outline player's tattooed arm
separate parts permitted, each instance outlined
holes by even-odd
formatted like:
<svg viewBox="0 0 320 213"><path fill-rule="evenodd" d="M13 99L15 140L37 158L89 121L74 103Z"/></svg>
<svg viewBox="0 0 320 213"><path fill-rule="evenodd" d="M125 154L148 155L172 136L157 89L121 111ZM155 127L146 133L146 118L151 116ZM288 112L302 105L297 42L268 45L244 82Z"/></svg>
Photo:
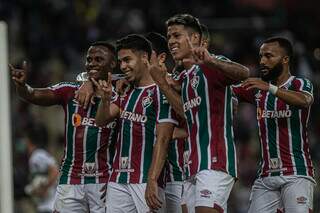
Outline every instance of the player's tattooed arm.
<svg viewBox="0 0 320 213"><path fill-rule="evenodd" d="M168 144L172 137L174 126L174 124L170 123L159 123L161 124L157 124L157 136L156 143L154 146L151 165L149 171L148 176L147 189L146 187L145 198L147 203L150 208L155 210L161 208L162 202L159 198L158 193L158 186L157 181L161 173L167 157L168 149Z"/></svg>
<svg viewBox="0 0 320 213"><path fill-rule="evenodd" d="M276 96L281 99L288 104L293 106L302 107L300 108L309 107L313 102L313 97L309 94L305 92L288 90L276 87L264 81L259 78L249 78L244 82L242 86L248 90L256 88L261 90L273 92L275 96ZM273 86L274 90L272 90L272 86Z"/></svg>
<svg viewBox="0 0 320 213"><path fill-rule="evenodd" d="M118 106L112 103L111 104L112 90L111 77L111 73L108 73L108 79L107 81L103 80L99 80L98 83L95 79L91 79L94 84L96 88L96 93L101 97L101 101L100 101L95 119L96 124L99 126L103 126L110 122L120 114L120 110Z"/></svg>
<svg viewBox="0 0 320 213"><path fill-rule="evenodd" d="M246 67L238 63L228 60L222 60L218 59L215 55L211 55L206 48L202 47L198 47L192 49L194 61L198 64L204 64L209 67L216 68L220 70L224 73L224 75L231 79L239 81L247 79L249 76L249 69Z"/></svg>
<svg viewBox="0 0 320 213"><path fill-rule="evenodd" d="M149 67L149 71L152 77L155 82L159 87L161 91L166 97L169 103L177 114L181 117L184 117L183 104L181 99L181 95L174 89L172 88L166 79L166 70L164 66L161 66L155 63L151 63L153 64Z"/></svg>
<svg viewBox="0 0 320 213"><path fill-rule="evenodd" d="M12 80L14 81L16 88L16 90L20 97L29 102L35 104L44 106L48 106L58 104L60 101L59 97L51 90L47 88L33 88L27 84L26 85L27 73L27 63L28 62L24 61L21 69L17 68L16 68L10 64L9 63L9 67L11 74Z"/></svg>

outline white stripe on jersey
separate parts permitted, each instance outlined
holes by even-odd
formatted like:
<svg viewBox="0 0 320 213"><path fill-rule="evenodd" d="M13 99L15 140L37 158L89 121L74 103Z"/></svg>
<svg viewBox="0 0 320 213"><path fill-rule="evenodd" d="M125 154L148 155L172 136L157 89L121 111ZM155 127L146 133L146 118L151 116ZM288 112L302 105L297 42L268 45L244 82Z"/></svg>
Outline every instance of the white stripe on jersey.
<svg viewBox="0 0 320 213"><path fill-rule="evenodd" d="M227 123L226 121L227 119L226 117L227 113L227 109L226 104L228 100L227 97L227 86L225 89L225 96L224 103L225 101L224 108L224 136L225 145L226 159L226 170L229 174L230 173L229 168L228 150L228 146L227 141L228 141L227 137L226 133L227 135L227 125L226 127Z"/></svg>
<svg viewBox="0 0 320 213"><path fill-rule="evenodd" d="M211 168L212 162L211 147L212 146L211 141L212 134L211 121L211 111L209 101L210 103L210 98L208 88L208 84L206 76L203 73L204 83L206 85L204 85L206 101L206 106L207 110L206 115L207 119L208 131L208 142L207 153L208 163L207 167L208 169Z"/></svg>
<svg viewBox="0 0 320 213"><path fill-rule="evenodd" d="M260 119L264 119L265 127L265 135L266 139L265 143L266 141L267 155L268 167L268 171L266 171L270 174L267 176L271 176L271 173L269 172L270 170L270 159L269 144L268 130L267 119L262 118ZM267 105L270 93L268 92L267 92L265 101L264 105L265 103L264 109L267 109Z"/></svg>
<svg viewBox="0 0 320 213"><path fill-rule="evenodd" d="M77 128L73 127L73 141L72 139L73 143L72 141L73 145L72 147L73 149L73 153L72 162L69 169L68 176L68 184L70 184L71 179L71 175L73 168L75 160L75 147L76 139L75 141L76 136L75 138L76 134L76 129ZM78 113L79 108L79 104L78 106L77 104L76 109L74 113ZM68 139L67 141L69 141ZM68 109L68 106L67 107Z"/></svg>

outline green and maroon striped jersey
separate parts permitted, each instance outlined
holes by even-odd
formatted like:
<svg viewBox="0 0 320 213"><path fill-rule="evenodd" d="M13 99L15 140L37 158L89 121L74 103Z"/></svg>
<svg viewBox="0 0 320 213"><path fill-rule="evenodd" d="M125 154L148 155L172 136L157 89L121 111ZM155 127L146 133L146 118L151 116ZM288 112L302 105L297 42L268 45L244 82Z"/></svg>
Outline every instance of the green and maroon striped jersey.
<svg viewBox="0 0 320 213"><path fill-rule="evenodd" d="M166 169L166 182L182 181L185 180L184 163L184 155L186 140L184 139L176 139L169 142L167 159L166 166L165 171Z"/></svg>
<svg viewBox="0 0 320 213"><path fill-rule="evenodd" d="M113 144L116 139L116 130L117 123L114 121L103 127L97 127L95 121L95 117L100 100L99 98L95 97L95 105L90 104L87 109L80 107L74 97L75 91L80 87L79 83L62 82L49 88L60 98L60 103L63 107L65 114L65 128L64 151L64 155L60 169L60 179L59 184L78 184L101 183L107 183L111 167L110 162L111 160L108 145Z"/></svg>
<svg viewBox="0 0 320 213"><path fill-rule="evenodd" d="M226 77L219 69L213 69L203 65L194 65L192 68L182 73L181 79L182 83L182 98L184 111L187 122L189 138L188 137L189 147L189 152L185 158L189 158L188 163L188 167L190 170L190 176L194 175L200 171L209 169L222 171L227 173L234 177L237 177L237 165L236 152L234 143L233 126L233 114L232 95L230 85L236 82ZM222 57L217 58L221 60L228 60Z"/></svg>
<svg viewBox="0 0 320 213"><path fill-rule="evenodd" d="M148 172L152 159L153 146L156 141L156 124L165 122L176 123L173 111L168 102L160 92L159 88L154 84L144 87L131 87L122 95L118 96L114 103L120 108L119 129L118 137L116 145L116 151L110 181L120 183L145 183L147 180Z"/></svg>
<svg viewBox="0 0 320 213"><path fill-rule="evenodd" d="M267 91L257 90L247 90L240 85L238 85L233 87L233 91L238 100L248 102L257 106L257 117L259 129L259 133L261 148L261 160L259 175L263 177L268 176L291 175L299 175L313 177L314 173L309 148L309 144L307 134L308 121L311 107L305 108L301 108L287 104L284 101ZM284 84L279 87L283 89L307 93L313 96L313 85L308 79L291 76Z"/></svg>

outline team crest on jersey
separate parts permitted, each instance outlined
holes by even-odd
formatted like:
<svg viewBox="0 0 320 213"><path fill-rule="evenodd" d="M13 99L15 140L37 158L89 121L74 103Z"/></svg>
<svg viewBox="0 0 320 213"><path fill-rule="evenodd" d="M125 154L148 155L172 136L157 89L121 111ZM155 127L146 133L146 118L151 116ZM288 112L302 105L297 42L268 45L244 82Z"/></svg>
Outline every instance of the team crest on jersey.
<svg viewBox="0 0 320 213"><path fill-rule="evenodd" d="M197 88L199 84L199 76L195 75L194 75L192 79L191 78L190 83L192 87L194 90L197 89Z"/></svg>
<svg viewBox="0 0 320 213"><path fill-rule="evenodd" d="M122 169L129 169L129 157L121 157L120 168L120 169L124 170Z"/></svg>
<svg viewBox="0 0 320 213"><path fill-rule="evenodd" d="M259 101L262 96L261 92L259 89L258 93L255 94L255 97L256 101Z"/></svg>
<svg viewBox="0 0 320 213"><path fill-rule="evenodd" d="M142 100L142 106L145 108L149 107L152 103L153 101L152 97L154 93L154 89L148 89L147 92L147 96L143 97Z"/></svg>

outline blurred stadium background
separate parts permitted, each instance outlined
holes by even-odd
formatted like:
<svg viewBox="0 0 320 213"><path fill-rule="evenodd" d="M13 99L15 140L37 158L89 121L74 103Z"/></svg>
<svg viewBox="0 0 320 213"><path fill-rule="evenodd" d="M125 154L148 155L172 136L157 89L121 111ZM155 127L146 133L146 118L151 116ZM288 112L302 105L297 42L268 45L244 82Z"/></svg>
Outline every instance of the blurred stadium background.
<svg viewBox="0 0 320 213"><path fill-rule="evenodd" d="M28 60L30 68L28 83L35 87L43 87L61 81L73 81L76 75L84 70L84 53L91 42L98 40L114 40L129 33L142 33L150 31L156 31L165 34L165 20L175 13L189 13L199 18L201 22L207 25L210 31L212 40L210 50L216 54L222 54L249 67L252 75L256 75L259 44L267 37L274 35L282 35L287 37L293 42L295 50L295 57L294 66L291 71L295 75L300 75L311 79L314 85L315 102L312 108L309 134L311 146L311 151L316 172L316 180L319 180L320 144L320 112L319 103L320 65L320 1L298 0L225 0L221 1L207 0L155 0L151 1L113 0L0 0L0 20L7 22L9 33L9 62L19 67L23 60ZM46 108L33 106L22 101L18 98L11 82L11 104L13 163L14 200L15 212L28 213L35 212L31 200L25 194L23 188L27 184L28 176L27 156L21 147L22 135L31 127L36 128L38 132L37 137L60 162L63 151L63 110L59 107ZM257 169L259 144L257 138L257 130L255 118L255 109L248 105L240 105L236 118L235 135L239 160L240 179L236 184L229 201L229 213L243 213L247 211L250 188L253 183ZM320 188L316 187L314 199L314 212L320 212Z"/></svg>

